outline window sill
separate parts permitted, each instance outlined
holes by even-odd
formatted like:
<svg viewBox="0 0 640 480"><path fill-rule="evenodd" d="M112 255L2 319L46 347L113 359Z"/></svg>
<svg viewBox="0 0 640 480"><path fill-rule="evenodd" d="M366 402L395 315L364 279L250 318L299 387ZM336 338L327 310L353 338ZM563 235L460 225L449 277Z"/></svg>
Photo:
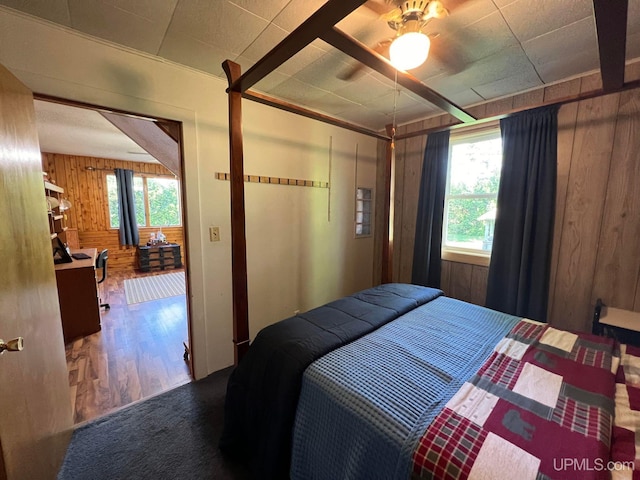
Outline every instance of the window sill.
<svg viewBox="0 0 640 480"><path fill-rule="evenodd" d="M447 250L441 252L442 259L448 261L456 262L488 267L490 262L490 256L480 254L476 254L468 252L456 252Z"/></svg>

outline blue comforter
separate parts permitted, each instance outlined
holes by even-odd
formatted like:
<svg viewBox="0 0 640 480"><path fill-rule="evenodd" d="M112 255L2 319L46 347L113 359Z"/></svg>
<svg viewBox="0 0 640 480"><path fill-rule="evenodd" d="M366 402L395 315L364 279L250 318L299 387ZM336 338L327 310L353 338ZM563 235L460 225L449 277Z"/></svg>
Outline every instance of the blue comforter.
<svg viewBox="0 0 640 480"><path fill-rule="evenodd" d="M257 335L248 352L230 377L225 404L225 424L219 447L229 455L250 460L253 474L257 479L288 478L293 425L304 371L316 359L371 332L419 306L429 302L443 294L440 290L412 285L387 284L369 289L279 322L264 329Z"/></svg>
<svg viewBox="0 0 640 480"><path fill-rule="evenodd" d="M515 317L449 298L439 297L367 335L324 356L309 366L305 372L295 422L291 472L291 479L410 479L413 452L422 433L435 416L466 380L472 376L488 357L495 346L519 320Z"/></svg>

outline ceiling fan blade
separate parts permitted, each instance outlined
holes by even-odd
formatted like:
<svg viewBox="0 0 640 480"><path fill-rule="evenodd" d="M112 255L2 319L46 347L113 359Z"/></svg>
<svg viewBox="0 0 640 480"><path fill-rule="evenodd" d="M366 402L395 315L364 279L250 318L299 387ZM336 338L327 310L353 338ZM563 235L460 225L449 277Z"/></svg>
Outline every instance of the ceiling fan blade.
<svg viewBox="0 0 640 480"><path fill-rule="evenodd" d="M444 39L438 34L433 35L429 35L431 42L429 56L437 60L438 63L442 65L449 74L455 74L463 71L466 67L468 62L463 53L450 39Z"/></svg>
<svg viewBox="0 0 640 480"><path fill-rule="evenodd" d="M362 5L369 9L378 15L382 16L387 14L392 8L390 5L393 5L393 3L386 2L385 4L372 0L368 0Z"/></svg>
<svg viewBox="0 0 640 480"><path fill-rule="evenodd" d="M378 15L380 19L386 22L398 22L402 20L402 10L391 0L387 0L384 4L377 2L373 0L367 0L363 5Z"/></svg>

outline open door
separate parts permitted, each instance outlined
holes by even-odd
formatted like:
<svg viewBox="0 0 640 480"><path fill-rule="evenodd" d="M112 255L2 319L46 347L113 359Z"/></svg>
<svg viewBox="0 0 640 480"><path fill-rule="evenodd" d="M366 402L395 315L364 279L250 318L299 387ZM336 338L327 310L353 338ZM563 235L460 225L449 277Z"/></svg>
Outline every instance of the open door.
<svg viewBox="0 0 640 480"><path fill-rule="evenodd" d="M42 479L55 478L68 444L72 423L64 348L42 174L41 160L36 127L32 93L0 64L0 204L2 208L0 227L0 337L6 341L19 337L24 337L24 349L19 352L4 352L0 357L0 471L0 479Z"/></svg>

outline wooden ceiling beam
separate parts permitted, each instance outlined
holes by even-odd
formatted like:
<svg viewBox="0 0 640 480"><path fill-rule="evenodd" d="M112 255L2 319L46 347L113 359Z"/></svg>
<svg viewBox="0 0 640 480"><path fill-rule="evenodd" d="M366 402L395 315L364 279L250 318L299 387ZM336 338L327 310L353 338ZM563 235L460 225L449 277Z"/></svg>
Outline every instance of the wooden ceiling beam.
<svg viewBox="0 0 640 480"><path fill-rule="evenodd" d="M477 120L466 111L425 85L409 73L396 69L387 59L370 48L335 27L321 34L320 38L339 50L394 81L397 73L397 81L400 85L465 123Z"/></svg>
<svg viewBox="0 0 640 480"><path fill-rule="evenodd" d="M283 40L230 85L229 90L237 91L242 93L249 89L320 36L320 34L331 28L341 20L363 4L367 0L329 0L310 17Z"/></svg>
<svg viewBox="0 0 640 480"><path fill-rule="evenodd" d="M599 51L601 75L604 92L612 92L623 88L624 81L628 4L628 0L593 0L595 18Z"/></svg>

